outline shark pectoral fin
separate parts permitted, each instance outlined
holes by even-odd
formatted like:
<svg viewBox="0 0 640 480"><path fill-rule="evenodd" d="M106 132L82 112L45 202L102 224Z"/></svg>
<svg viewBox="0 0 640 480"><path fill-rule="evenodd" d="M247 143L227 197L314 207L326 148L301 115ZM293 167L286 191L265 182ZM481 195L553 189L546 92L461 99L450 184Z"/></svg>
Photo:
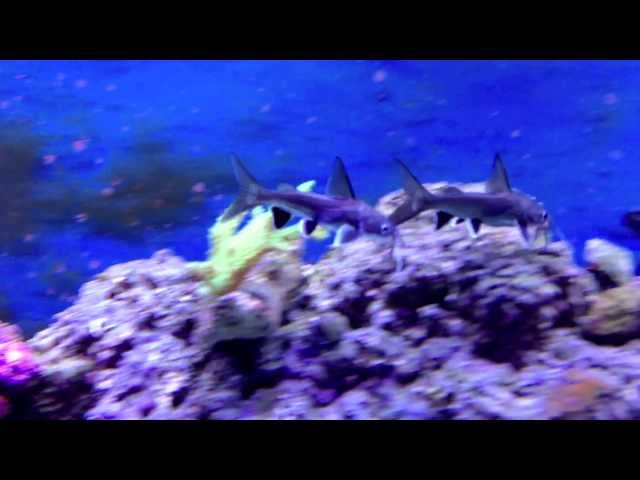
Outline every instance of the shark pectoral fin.
<svg viewBox="0 0 640 480"><path fill-rule="evenodd" d="M458 218L455 220L455 224L457 225L464 222L466 220L463 218Z"/></svg>
<svg viewBox="0 0 640 480"><path fill-rule="evenodd" d="M338 247L346 243L350 242L354 240L358 237L358 230L350 225L343 225L337 230L332 247Z"/></svg>
<svg viewBox="0 0 640 480"><path fill-rule="evenodd" d="M313 233L317 227L318 223L316 220L304 219L306 220L302 220L300 224L301 228L301 232L304 237L310 237Z"/></svg>
<svg viewBox="0 0 640 480"><path fill-rule="evenodd" d="M479 236L477 234L480 228L481 222L479 219L466 219L465 224L469 233L469 234L472 239L475 239Z"/></svg>
<svg viewBox="0 0 640 480"><path fill-rule="evenodd" d="M272 212L274 223L275 229L280 229L285 226L290 219L292 215L288 212L278 207L272 207Z"/></svg>
<svg viewBox="0 0 640 480"><path fill-rule="evenodd" d="M440 229L444 226L449 223L454 216L446 212L442 211L439 211L435 214L437 215L436 230Z"/></svg>
<svg viewBox="0 0 640 480"><path fill-rule="evenodd" d="M528 229L528 225L526 221L520 220L518 220L518 225L520 230L524 245L527 247L529 247L531 243Z"/></svg>

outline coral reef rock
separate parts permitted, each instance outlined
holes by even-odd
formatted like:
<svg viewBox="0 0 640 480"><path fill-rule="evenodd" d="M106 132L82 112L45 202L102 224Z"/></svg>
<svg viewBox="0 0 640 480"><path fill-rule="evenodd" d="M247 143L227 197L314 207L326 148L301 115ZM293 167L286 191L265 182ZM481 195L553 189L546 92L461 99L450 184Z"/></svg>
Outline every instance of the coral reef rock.
<svg viewBox="0 0 640 480"><path fill-rule="evenodd" d="M586 336L603 343L621 343L630 339L640 337L640 277L622 286L606 290L598 294L588 314L579 319L578 323Z"/></svg>
<svg viewBox="0 0 640 480"><path fill-rule="evenodd" d="M631 340L619 346L599 345L584 334L587 319L604 319L603 295L616 296L614 289L601 292L593 274L572 264L572 251L562 241L531 249L523 248L517 227L482 228L477 239L471 239L463 225L452 225L435 232L433 212L425 212L399 227L403 242L395 251L404 259L404 268L398 271L388 243L362 238L328 252L317 264L301 266L288 252L272 252L261 259L232 292L214 297L185 261L164 250L150 259L114 266L83 287L75 305L57 315L53 324L30 341L44 372L34 408L47 418L264 419L513 419L580 418L611 419L640 418L640 340ZM382 199L377 208L387 214L405 198L403 192L393 192ZM465 189L480 189L482 185L461 186ZM632 289L633 281L620 288Z"/></svg>
<svg viewBox="0 0 640 480"><path fill-rule="evenodd" d="M632 252L603 239L596 238L588 240L585 244L584 253L584 258L589 264L594 271L604 274L610 278L616 286L622 286L634 277L635 267L634 257Z"/></svg>

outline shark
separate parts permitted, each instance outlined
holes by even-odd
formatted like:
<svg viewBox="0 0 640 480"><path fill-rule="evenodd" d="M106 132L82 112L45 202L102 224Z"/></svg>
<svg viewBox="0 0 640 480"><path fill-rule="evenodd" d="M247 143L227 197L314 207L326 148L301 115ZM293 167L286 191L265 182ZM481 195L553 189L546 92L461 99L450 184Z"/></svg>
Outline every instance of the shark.
<svg viewBox="0 0 640 480"><path fill-rule="evenodd" d="M472 238L476 238L483 224L491 226L515 226L519 227L524 245L530 248L532 244L530 228L535 227L534 239L544 233L545 245L549 243L550 219L544 207L533 198L512 188L506 169L500 155L495 154L491 176L485 185L485 192L465 192L453 186L445 187L436 193L428 191L401 160L396 160L403 174L404 188L407 198L388 218L398 226L426 210L436 210L436 230L440 229L455 219L456 223L465 222Z"/></svg>
<svg viewBox="0 0 640 480"><path fill-rule="evenodd" d="M236 155L232 156L234 173L239 186L239 195L223 215L222 221L232 217L242 212L260 205L265 205L271 208L275 229L283 228L293 216L301 217L299 224L302 237L309 237L319 224L330 231L334 231L335 235L332 247L336 247L362 236L378 239L390 239L395 242L396 234L395 224L383 214L364 202L356 198L353 187L341 157L336 157L331 175L326 185L325 194L309 192L302 192L289 185L282 185L276 190L268 189L259 184Z"/></svg>

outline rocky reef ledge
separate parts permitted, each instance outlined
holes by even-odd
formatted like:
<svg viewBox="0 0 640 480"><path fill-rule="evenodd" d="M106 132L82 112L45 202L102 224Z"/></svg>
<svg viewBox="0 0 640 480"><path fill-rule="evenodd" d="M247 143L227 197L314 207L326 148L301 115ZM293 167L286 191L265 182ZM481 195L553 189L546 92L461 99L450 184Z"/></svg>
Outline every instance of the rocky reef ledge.
<svg viewBox="0 0 640 480"><path fill-rule="evenodd" d="M19 411L24 417L77 419L640 419L640 284L634 279L623 285L602 286L593 271L575 266L569 246L559 242L531 250L524 250L516 228L483 228L478 239L470 239L463 224L434 231L432 212L427 212L401 226L405 268L398 272L386 246L365 238L329 252L315 265L301 265L297 256L274 251L263 256L234 291L214 297L186 261L164 250L150 258L113 266L82 287L76 304L55 316L53 324L27 342L39 366L38 376L23 388ZM384 196L377 207L386 214L404 198L400 191Z"/></svg>

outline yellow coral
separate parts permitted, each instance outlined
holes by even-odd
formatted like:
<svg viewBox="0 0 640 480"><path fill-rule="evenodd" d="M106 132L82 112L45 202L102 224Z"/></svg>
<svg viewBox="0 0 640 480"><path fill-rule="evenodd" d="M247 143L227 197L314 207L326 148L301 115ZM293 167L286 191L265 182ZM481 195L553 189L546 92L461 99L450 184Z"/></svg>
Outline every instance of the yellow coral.
<svg viewBox="0 0 640 480"><path fill-rule="evenodd" d="M233 290L240 284L248 270L266 253L270 251L281 251L287 253L295 253L301 248L301 238L297 225L277 230L274 226L270 212L265 208L257 207L250 214L251 218L242 229L238 230L239 225L248 217L249 213L245 212L225 221L221 220L222 214L209 230L208 238L210 247L207 260L203 262L194 262L190 265L205 279L214 293L219 295L227 293ZM319 227L311 237L321 240L327 238L329 232ZM311 191L316 183L311 181L300 185L298 189L302 191Z"/></svg>

